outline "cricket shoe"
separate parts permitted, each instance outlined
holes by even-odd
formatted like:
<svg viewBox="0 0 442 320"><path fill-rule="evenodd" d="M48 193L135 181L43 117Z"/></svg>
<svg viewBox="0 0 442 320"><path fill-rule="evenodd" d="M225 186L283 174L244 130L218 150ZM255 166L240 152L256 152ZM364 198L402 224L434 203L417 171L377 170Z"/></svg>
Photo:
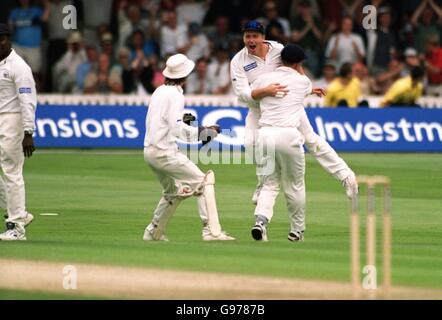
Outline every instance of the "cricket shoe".
<svg viewBox="0 0 442 320"><path fill-rule="evenodd" d="M166 237L163 233L159 239L155 239L153 233L154 227L150 225L147 227L146 228L143 236L143 240L146 241L169 241L167 237Z"/></svg>
<svg viewBox="0 0 442 320"><path fill-rule="evenodd" d="M294 242L303 242L304 240L304 231L291 231L288 235L288 240Z"/></svg>
<svg viewBox="0 0 442 320"><path fill-rule="evenodd" d="M3 241L11 241L26 240L25 233L25 229L23 224L17 223L8 222L6 225L7 230L5 232L0 234L0 240Z"/></svg>
<svg viewBox="0 0 442 320"><path fill-rule="evenodd" d="M358 184L354 173L352 172L349 176L342 181L342 184L345 189L347 197L351 200L352 199L356 197L358 193Z"/></svg>
<svg viewBox="0 0 442 320"><path fill-rule="evenodd" d="M254 227L252 227L251 232L253 238L258 241L268 241L266 226L260 223L256 223Z"/></svg>
<svg viewBox="0 0 442 320"><path fill-rule="evenodd" d="M237 240L233 237L228 235L226 232L222 231L221 232L218 236L213 235L210 230L208 226L205 226L202 231L202 237L203 241L224 241Z"/></svg>
<svg viewBox="0 0 442 320"><path fill-rule="evenodd" d="M31 213L27 212L26 213L26 217L24 219L24 227L26 227L31 224L31 223L34 219L34 217ZM8 218L8 214L4 215L5 220L9 219Z"/></svg>

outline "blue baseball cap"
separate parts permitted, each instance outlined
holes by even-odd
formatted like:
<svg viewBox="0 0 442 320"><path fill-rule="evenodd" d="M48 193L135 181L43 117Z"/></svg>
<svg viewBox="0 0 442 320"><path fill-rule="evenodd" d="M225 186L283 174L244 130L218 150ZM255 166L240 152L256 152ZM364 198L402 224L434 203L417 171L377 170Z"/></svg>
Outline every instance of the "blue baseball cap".
<svg viewBox="0 0 442 320"><path fill-rule="evenodd" d="M242 30L243 32L250 31L257 32L263 34L265 34L265 29L262 23L257 20L250 20L252 21L248 21L244 26Z"/></svg>

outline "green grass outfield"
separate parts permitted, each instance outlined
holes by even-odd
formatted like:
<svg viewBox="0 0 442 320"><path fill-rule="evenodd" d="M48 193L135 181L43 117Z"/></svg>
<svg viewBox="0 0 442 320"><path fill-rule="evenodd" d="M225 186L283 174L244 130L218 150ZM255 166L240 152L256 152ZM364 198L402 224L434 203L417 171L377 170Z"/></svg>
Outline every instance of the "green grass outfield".
<svg viewBox="0 0 442 320"><path fill-rule="evenodd" d="M144 162L142 153L104 153L84 151L70 152L43 151L35 154L25 165L28 209L37 217L28 230L26 242L0 243L0 258L8 258L148 267L196 271L207 271L326 280L349 281L349 204L339 183L325 173L311 156L307 156L306 171L307 213L307 229L304 243L292 243L287 240L289 226L283 196L279 195L273 220L269 228L269 243L255 242L249 234L254 221L251 197L256 182L253 165L217 165L201 166L202 170L213 169L216 175L216 188L218 207L223 228L236 237L238 241L204 243L201 239L201 224L197 211L196 200L192 198L183 202L170 222L167 232L170 242L142 242L142 234L162 193L159 183ZM386 175L392 179L393 245L393 285L414 286L442 289L442 154L341 154L357 174ZM12 292L1 290L0 298L11 298ZM59 216L40 216L39 213L59 213ZM17 295L24 298L30 295Z"/></svg>

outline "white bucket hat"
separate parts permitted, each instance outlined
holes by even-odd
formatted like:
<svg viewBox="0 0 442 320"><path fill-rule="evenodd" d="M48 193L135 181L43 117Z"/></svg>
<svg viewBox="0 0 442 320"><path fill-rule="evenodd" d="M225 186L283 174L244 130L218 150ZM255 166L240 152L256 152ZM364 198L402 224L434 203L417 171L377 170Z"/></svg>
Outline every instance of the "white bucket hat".
<svg viewBox="0 0 442 320"><path fill-rule="evenodd" d="M172 56L168 59L166 63L166 67L163 71L163 75L168 78L173 79L179 79L187 77L191 73L194 68L195 64L192 60L188 59L185 55L181 54L177 54Z"/></svg>

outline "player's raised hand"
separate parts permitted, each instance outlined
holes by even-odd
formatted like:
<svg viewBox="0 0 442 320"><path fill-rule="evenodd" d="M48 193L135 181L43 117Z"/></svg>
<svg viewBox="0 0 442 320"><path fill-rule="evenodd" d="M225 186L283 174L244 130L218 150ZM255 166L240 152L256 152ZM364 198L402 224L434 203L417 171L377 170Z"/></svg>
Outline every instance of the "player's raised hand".
<svg viewBox="0 0 442 320"><path fill-rule="evenodd" d="M311 94L318 95L316 96L321 97L326 96L326 90L322 88L313 88Z"/></svg>

